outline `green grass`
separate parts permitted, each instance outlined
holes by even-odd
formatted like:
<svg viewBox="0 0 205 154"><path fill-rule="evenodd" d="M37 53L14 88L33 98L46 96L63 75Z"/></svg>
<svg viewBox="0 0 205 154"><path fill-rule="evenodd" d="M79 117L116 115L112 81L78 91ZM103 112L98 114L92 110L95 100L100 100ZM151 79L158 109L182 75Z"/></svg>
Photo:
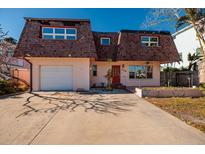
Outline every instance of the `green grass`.
<svg viewBox="0 0 205 154"><path fill-rule="evenodd" d="M205 88L201 87L198 88L203 92L204 96L205 94Z"/></svg>

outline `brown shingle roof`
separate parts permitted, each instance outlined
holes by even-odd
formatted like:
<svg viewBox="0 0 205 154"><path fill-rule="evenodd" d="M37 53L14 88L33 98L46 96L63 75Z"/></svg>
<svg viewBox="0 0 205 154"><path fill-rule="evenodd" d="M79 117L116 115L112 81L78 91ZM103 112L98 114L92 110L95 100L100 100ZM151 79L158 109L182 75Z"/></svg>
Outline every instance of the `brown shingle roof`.
<svg viewBox="0 0 205 154"><path fill-rule="evenodd" d="M133 60L148 61L152 61L171 62L175 62L179 61L179 56L176 47L172 38L171 34L166 32L162 32L144 31L121 31L119 41L120 41L118 47L117 56L116 60ZM159 46L157 47L145 47L141 45L141 36L145 36L146 35L151 36L155 36L159 38Z"/></svg>
<svg viewBox="0 0 205 154"><path fill-rule="evenodd" d="M56 20L52 19L51 21L48 21L48 19L32 19L28 18L27 20L26 18L26 23L21 35L19 42L15 51L15 56L26 56L28 55L32 57L87 57L92 57L96 58L97 57L92 31L91 33L90 22L87 20L75 20L70 21L70 19L60 21L62 20L60 19ZM42 26L62 26L75 27L77 30L77 40L54 40L42 39L41 34L41 30Z"/></svg>
<svg viewBox="0 0 205 154"><path fill-rule="evenodd" d="M90 21L87 19L67 19L45 18L26 18L26 23L21 35L19 42L15 51L15 56L21 57L22 56L43 57L92 57L98 60L106 60L110 59L115 60L127 60L150 61L173 62L179 61L179 56L175 45L170 33L165 32L149 31L141 31L123 30L119 33L113 32L92 32L90 26ZM64 26L73 27L77 28L78 39L74 41L70 40L50 40L41 38L41 30L42 26ZM140 39L142 35L156 36L159 37L159 47L142 47ZM102 46L100 43L100 37L109 37L111 40L111 46Z"/></svg>
<svg viewBox="0 0 205 154"><path fill-rule="evenodd" d="M100 60L106 60L111 59L115 60L116 59L117 51L117 47L118 37L119 33L113 32L93 32L94 39L96 47L97 55L97 59ZM102 37L105 37L110 38L110 45L104 46L100 44L100 41Z"/></svg>

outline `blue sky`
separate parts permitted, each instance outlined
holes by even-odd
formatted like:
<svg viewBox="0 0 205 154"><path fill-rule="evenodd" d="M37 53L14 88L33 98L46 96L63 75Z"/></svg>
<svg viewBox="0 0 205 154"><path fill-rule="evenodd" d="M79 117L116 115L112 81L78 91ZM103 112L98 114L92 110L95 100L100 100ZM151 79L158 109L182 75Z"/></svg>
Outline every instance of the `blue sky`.
<svg viewBox="0 0 205 154"><path fill-rule="evenodd" d="M24 21L23 17L43 17L50 18L48 17L57 18L88 18L91 20L92 30L95 31L109 31L107 32L119 31L122 29L129 29L136 30L145 29L141 26L150 9L137 8L135 9L62 9L58 8L60 9L0 9L0 21L1 27L5 30L3 31L8 31L9 36L13 37L18 40L19 37L24 25ZM168 26L165 25L160 27L159 26L153 27L149 30L163 30L174 31Z"/></svg>

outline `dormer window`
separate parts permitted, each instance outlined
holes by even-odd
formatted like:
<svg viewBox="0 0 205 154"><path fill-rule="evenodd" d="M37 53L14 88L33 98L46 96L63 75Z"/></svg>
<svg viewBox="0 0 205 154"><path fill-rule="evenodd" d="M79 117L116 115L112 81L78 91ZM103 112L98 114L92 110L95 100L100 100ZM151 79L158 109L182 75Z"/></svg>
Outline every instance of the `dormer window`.
<svg viewBox="0 0 205 154"><path fill-rule="evenodd" d="M64 28L48 27L43 27L42 30L42 38L47 39L52 39L67 40L77 40L77 29L75 28Z"/></svg>
<svg viewBox="0 0 205 154"><path fill-rule="evenodd" d="M100 41L101 45L106 45L104 46L110 45L110 38L104 37L102 37Z"/></svg>
<svg viewBox="0 0 205 154"><path fill-rule="evenodd" d="M149 46L147 47L152 46L159 46L159 41L158 37L148 36L141 36L141 42L142 46Z"/></svg>

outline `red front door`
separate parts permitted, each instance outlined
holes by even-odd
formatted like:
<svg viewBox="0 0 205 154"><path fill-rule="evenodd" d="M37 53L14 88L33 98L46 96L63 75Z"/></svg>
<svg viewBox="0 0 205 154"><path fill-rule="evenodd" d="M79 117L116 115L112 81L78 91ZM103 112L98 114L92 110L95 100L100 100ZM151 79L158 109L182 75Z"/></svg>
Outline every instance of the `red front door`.
<svg viewBox="0 0 205 154"><path fill-rule="evenodd" d="M112 68L112 83L115 84L119 84L120 82L120 65L113 65Z"/></svg>

